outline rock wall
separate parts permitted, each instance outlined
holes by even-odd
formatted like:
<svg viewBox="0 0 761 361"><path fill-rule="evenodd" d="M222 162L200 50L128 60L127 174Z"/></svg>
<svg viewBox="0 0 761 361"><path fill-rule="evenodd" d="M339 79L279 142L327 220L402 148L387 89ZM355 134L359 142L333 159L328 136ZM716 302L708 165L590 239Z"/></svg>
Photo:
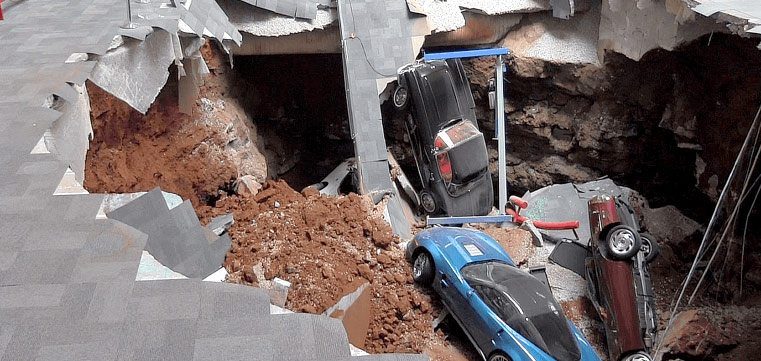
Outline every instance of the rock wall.
<svg viewBox="0 0 761 361"><path fill-rule="evenodd" d="M695 219L706 222L723 181L727 176L761 100L761 79L749 75L761 72L761 54L756 47L756 41L715 33L712 38L705 36L674 51L656 50L646 53L638 63L617 53L607 53L603 66L558 64L527 58L509 58L506 92L506 106L508 125L508 176L513 195L558 182L581 182L607 175L619 183L641 191L655 207L672 203ZM493 59L478 59L465 62L474 91L480 124L488 134L494 134L493 112L489 110L486 86L489 77L493 76ZM492 157L496 158L496 142L491 142Z"/></svg>

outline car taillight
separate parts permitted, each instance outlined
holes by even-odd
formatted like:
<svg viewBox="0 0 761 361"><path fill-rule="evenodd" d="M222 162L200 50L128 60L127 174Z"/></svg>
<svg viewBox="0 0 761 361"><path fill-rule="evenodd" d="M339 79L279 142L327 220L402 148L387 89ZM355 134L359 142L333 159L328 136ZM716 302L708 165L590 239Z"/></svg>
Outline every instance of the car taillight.
<svg viewBox="0 0 761 361"><path fill-rule="evenodd" d="M450 161L447 152L442 152L437 155L437 159L440 171L443 178L447 182L452 180L452 169Z"/></svg>
<svg viewBox="0 0 761 361"><path fill-rule="evenodd" d="M435 141L435 146L437 149L441 149L444 148L444 144L445 145L443 141L440 137L437 137Z"/></svg>

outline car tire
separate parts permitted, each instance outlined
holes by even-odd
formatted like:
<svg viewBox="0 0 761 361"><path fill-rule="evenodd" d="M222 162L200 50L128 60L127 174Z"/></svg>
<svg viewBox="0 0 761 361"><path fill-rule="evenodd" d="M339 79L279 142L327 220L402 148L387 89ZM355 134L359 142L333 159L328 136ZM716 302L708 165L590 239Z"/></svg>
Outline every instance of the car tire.
<svg viewBox="0 0 761 361"><path fill-rule="evenodd" d="M427 251L421 251L413 258L413 279L416 283L427 286L431 284L433 280L434 276L434 264L432 259L430 255Z"/></svg>
<svg viewBox="0 0 761 361"><path fill-rule="evenodd" d="M512 359L504 353L497 351L498 352L494 352L489 358L488 361L512 361Z"/></svg>
<svg viewBox="0 0 761 361"><path fill-rule="evenodd" d="M420 204L424 211L429 214L433 213L436 209L436 202L434 197L433 194L427 191L422 191L420 197Z"/></svg>
<svg viewBox="0 0 761 361"><path fill-rule="evenodd" d="M405 86L399 85L395 89L392 95L392 100L394 105L397 110L401 110L405 109L409 102L409 91Z"/></svg>
<svg viewBox="0 0 761 361"><path fill-rule="evenodd" d="M621 359L621 361L652 361L652 359L647 353L640 351L639 351L628 355Z"/></svg>
<svg viewBox="0 0 761 361"><path fill-rule="evenodd" d="M660 248L658 244L655 240L653 236L648 233L643 233L640 235L641 241L641 245L640 250L643 254L647 263L652 262L658 256L660 252Z"/></svg>
<svg viewBox="0 0 761 361"><path fill-rule="evenodd" d="M616 225L609 230L606 234L606 245L609 255L615 260L624 260L632 258L639 251L641 244L641 239L638 233L631 227L624 225Z"/></svg>

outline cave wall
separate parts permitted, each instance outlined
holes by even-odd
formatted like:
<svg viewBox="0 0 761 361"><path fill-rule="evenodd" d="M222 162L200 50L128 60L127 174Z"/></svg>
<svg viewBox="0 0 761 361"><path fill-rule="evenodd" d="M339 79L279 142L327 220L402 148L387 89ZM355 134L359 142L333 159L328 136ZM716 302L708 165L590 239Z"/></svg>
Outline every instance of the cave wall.
<svg viewBox="0 0 761 361"><path fill-rule="evenodd" d="M657 50L647 52L638 63L618 53L607 53L603 66L558 64L528 58L510 57L506 93L506 108L508 124L508 175L513 195L559 182L581 182L607 175L619 183L639 190L650 200L653 207L672 203L697 220L706 220L723 182L727 176L761 100L761 52L756 47L757 41L723 34L705 36L673 51ZM485 58L465 61L475 96L480 124L488 134L494 134L493 112L489 110L486 86L489 77L493 76L493 60ZM496 159L496 142L490 142L492 157Z"/></svg>

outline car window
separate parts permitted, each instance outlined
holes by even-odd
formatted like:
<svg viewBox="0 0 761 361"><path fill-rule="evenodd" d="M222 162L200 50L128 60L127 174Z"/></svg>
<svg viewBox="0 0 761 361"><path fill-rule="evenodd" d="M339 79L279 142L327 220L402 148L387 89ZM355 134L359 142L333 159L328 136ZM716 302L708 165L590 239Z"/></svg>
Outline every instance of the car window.
<svg viewBox="0 0 761 361"><path fill-rule="evenodd" d="M453 147L473 137L480 135L480 133L473 123L467 119L456 124L440 131L438 133L434 144L437 152L443 151Z"/></svg>
<svg viewBox="0 0 761 361"><path fill-rule="evenodd" d="M429 93L434 101L436 114L438 119L431 119L431 127L435 130L439 129L447 122L451 120L462 116L458 104L453 82L448 69L442 68L443 69L434 71L424 77L425 83Z"/></svg>
<svg viewBox="0 0 761 361"><path fill-rule="evenodd" d="M466 265L461 271L464 279L475 289L476 293L492 311L510 327L537 346L560 361L576 361L580 359L581 353L560 306L553 298L548 288L540 281L515 267L501 262L492 261Z"/></svg>

